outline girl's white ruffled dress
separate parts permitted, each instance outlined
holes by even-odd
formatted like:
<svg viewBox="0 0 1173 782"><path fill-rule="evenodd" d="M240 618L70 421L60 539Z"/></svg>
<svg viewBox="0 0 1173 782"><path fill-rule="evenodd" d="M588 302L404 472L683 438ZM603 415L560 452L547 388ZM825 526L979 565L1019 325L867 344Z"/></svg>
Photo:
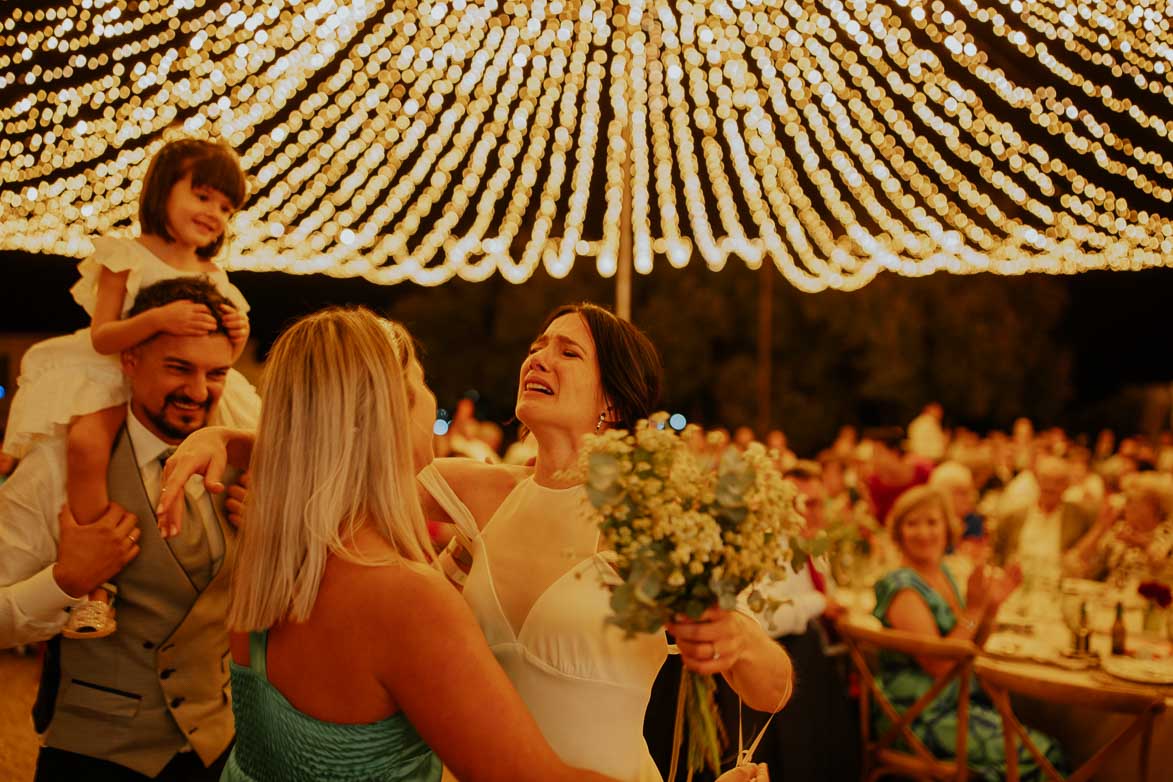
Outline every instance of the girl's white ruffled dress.
<svg viewBox="0 0 1173 782"><path fill-rule="evenodd" d="M68 423L76 417L128 402L129 388L120 366L119 355L101 355L92 346L89 327L71 334L46 340L31 347L23 357L17 391L12 400L3 451L17 458L23 457L38 438L64 435ZM117 273L128 272L126 294L121 315L125 317L142 287L174 277L205 277L244 315L250 308L240 291L229 282L226 272L218 268L207 275L178 272L136 240L110 237L97 237L92 240L96 251L78 265L81 278L70 290L74 298L92 317L96 303L98 278L102 267ZM252 384L236 370L231 370L211 423L244 428L255 428L260 412L260 398Z"/></svg>

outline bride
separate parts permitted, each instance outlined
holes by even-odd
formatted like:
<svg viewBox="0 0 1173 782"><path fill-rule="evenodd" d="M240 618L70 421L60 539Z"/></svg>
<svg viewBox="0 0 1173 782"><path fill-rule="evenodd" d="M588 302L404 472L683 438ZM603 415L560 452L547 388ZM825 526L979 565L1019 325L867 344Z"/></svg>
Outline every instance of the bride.
<svg viewBox="0 0 1173 782"><path fill-rule="evenodd" d="M584 435L611 427L629 428L655 409L660 389L660 363L654 347L640 330L594 304L561 306L548 317L520 370L516 415L537 440L539 450L533 470L479 464L468 460L442 459L419 476L436 499L429 501L428 518L450 517L461 528L472 562L464 594L492 650L556 754L568 764L632 782L661 779L643 740L642 724L652 684L670 649L663 634L644 634L630 640L604 620L610 612L607 579L614 576L598 549L598 531L579 509L586 500L584 488L566 475L575 465ZM793 671L783 649L772 641L750 616L712 608L697 622L679 622L666 628L674 635L684 665L700 673L721 674L751 708L772 712L784 706L792 687ZM204 469L213 488L229 450L240 467L246 463L251 434L207 429L186 442L168 465L168 487L181 485L185 476Z"/></svg>
<svg viewBox="0 0 1173 782"><path fill-rule="evenodd" d="M660 389L660 361L653 345L638 328L594 304L560 306L547 318L520 369L516 416L535 438L539 449L532 473L462 460L436 460L436 468L465 502L477 527L470 530L462 513L448 513L461 528L473 560L463 592L492 649L557 754L566 762L626 780L656 780L660 777L643 740L642 725L652 685L669 651L664 634L643 634L627 640L623 632L605 621L610 612L607 579L614 576L598 548L598 529L580 508L586 500L584 487L571 476L584 435L613 427L629 429L656 409ZM742 614L711 609L700 622L670 625L685 666L702 673L721 673L752 709L776 712L789 696L793 672L784 650L765 634L755 620ZM430 506L428 518L440 517L446 508ZM462 553L449 551L459 562Z"/></svg>

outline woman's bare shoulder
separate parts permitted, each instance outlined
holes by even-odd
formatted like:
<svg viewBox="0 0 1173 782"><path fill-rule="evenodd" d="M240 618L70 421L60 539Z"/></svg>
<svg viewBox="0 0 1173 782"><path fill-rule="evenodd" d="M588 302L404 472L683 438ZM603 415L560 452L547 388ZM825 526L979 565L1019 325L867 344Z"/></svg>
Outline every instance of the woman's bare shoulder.
<svg viewBox="0 0 1173 782"><path fill-rule="evenodd" d="M474 516L479 526L483 526L513 489L522 481L532 474L532 468L514 465L488 464L465 458L449 458L436 459L434 463L437 469Z"/></svg>
<svg viewBox="0 0 1173 782"><path fill-rule="evenodd" d="M319 618L331 617L325 622L344 634L351 632L373 642L387 637L387 633L410 634L424 627L433 627L437 617L463 617L467 610L462 598L437 569L430 565L400 558L392 563L371 566L355 562L335 562L323 582L314 611Z"/></svg>

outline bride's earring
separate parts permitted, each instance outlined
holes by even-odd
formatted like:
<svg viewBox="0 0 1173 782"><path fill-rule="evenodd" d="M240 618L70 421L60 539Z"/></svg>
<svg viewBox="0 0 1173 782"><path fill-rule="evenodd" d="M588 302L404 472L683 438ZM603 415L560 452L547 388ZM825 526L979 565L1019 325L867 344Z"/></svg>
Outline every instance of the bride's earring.
<svg viewBox="0 0 1173 782"><path fill-rule="evenodd" d="M600 413L595 429L596 434L600 433L605 420L606 410Z"/></svg>

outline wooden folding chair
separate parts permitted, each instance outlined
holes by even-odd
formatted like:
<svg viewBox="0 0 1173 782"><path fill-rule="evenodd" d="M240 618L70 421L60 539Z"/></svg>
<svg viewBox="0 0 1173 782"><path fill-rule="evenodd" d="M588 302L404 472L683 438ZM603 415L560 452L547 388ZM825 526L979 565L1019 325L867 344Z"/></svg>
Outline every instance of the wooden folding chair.
<svg viewBox="0 0 1173 782"><path fill-rule="evenodd" d="M871 782L889 774L917 779L965 781L969 776L966 764L970 681L978 648L970 642L951 639L934 639L902 631L867 628L841 621L838 628L863 685L860 689L860 724L863 754L861 779ZM931 657L952 661L953 665L903 714L890 702L877 682L870 660L879 649L914 656ZM937 758L912 731L910 725L954 679L960 684L957 712L957 741L954 759ZM873 738L871 704L872 699L893 724L880 737ZM897 744L902 739L907 748Z"/></svg>
<svg viewBox="0 0 1173 782"><path fill-rule="evenodd" d="M1165 710L1164 698L1156 695L1121 689L1108 689L1071 682L1056 682L1006 670L995 662L983 660L976 663L975 672L981 685L990 696L1002 719L1007 765L1007 782L1019 782L1017 742L1021 741L1039 765L1046 778L1054 782L1084 782L1091 779L1108 757L1140 734L1139 761L1139 782L1148 780L1149 757L1154 718ZM1042 754L1012 710L1010 695L1020 695L1047 702L1064 704L1095 711L1134 715L1133 719L1111 740L1068 777L1063 777Z"/></svg>

